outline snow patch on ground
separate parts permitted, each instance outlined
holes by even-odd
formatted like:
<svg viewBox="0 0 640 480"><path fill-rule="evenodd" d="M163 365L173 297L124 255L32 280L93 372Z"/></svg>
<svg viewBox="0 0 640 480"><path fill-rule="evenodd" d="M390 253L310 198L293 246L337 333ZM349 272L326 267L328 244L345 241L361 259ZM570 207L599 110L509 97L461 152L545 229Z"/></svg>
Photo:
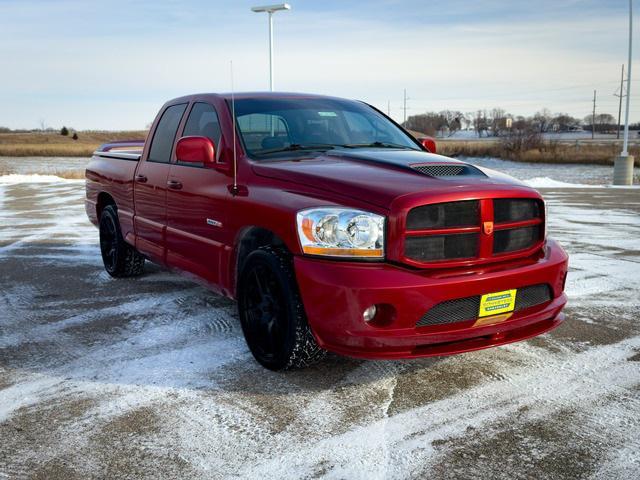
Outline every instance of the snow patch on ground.
<svg viewBox="0 0 640 480"><path fill-rule="evenodd" d="M9 174L9 175L0 175L0 184L11 184L34 183L57 183L61 182L66 183L84 183L85 179L67 179L54 175L32 174Z"/></svg>
<svg viewBox="0 0 640 480"><path fill-rule="evenodd" d="M534 188L597 188L602 186L596 185L580 184L576 184L559 181L548 177L537 177L525 181L525 183Z"/></svg>
<svg viewBox="0 0 640 480"><path fill-rule="evenodd" d="M523 181L533 188L581 188L579 189L587 188L627 188L636 189L640 188L640 185L633 185L629 186L623 185L602 185L582 184L578 184L559 181L548 177L538 177Z"/></svg>
<svg viewBox="0 0 640 480"><path fill-rule="evenodd" d="M564 355L550 355L548 351L523 344L510 347L514 353L526 357L528 361L526 366L508 372L508 381L499 380L486 383L440 401L359 427L337 436L332 436L283 453L277 457L248 466L242 470L241 477L256 478L260 477L290 479L313 477L315 468L328 458L332 458L331 478L367 479L372 478L414 478L438 461L443 452L433 448L439 441L462 437L470 426L477 430L486 430L488 435L499 421L508 421L516 416L522 407L537 406L531 416L543 417L553 413L560 402L565 408L578 407L585 413L602 414L601 399L613 390L621 393L637 384L637 366L625 360L640 344L640 336L621 343L585 352L567 361ZM612 415L618 418L623 416L634 424L640 425L631 412L620 410ZM384 452L392 452L388 458Z"/></svg>

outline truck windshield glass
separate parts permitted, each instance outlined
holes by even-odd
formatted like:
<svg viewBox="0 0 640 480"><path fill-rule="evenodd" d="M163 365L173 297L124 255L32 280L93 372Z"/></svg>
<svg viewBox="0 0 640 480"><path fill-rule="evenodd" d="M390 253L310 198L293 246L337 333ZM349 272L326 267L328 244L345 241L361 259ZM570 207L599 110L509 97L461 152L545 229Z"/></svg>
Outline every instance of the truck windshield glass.
<svg viewBox="0 0 640 480"><path fill-rule="evenodd" d="M239 132L250 155L256 157L267 157L278 152L324 150L340 148L394 148L420 150L418 146L398 127L367 105L358 102L319 98L294 98L290 99L239 99L235 101L235 110Z"/></svg>

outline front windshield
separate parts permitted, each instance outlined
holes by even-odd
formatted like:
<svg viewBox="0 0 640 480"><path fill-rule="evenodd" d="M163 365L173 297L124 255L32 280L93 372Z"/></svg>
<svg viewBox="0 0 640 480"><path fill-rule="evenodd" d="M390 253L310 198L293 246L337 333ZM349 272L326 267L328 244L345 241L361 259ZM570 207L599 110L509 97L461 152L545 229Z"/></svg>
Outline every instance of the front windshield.
<svg viewBox="0 0 640 480"><path fill-rule="evenodd" d="M254 157L266 158L280 152L295 151L326 150L336 148L394 148L420 150L418 146L399 128L372 108L360 102L321 98L267 99L240 99L235 101L235 110L239 132L250 155Z"/></svg>

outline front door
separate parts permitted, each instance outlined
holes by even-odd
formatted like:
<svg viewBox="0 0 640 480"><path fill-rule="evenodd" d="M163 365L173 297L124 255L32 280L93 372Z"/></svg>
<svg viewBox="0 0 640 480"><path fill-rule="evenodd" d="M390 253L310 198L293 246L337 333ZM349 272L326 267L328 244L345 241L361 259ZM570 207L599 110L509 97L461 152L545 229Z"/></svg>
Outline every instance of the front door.
<svg viewBox="0 0 640 480"><path fill-rule="evenodd" d="M136 248L151 259L159 263L165 263L166 200L167 194L167 183L171 166L171 158L179 123L188 104L171 105L163 112L158 124L155 129L148 154L141 162L136 171L134 179L134 192L135 212L134 223L136 235Z"/></svg>
<svg viewBox="0 0 640 480"><path fill-rule="evenodd" d="M219 285L222 256L228 230L225 205L230 201L231 196L228 190L229 179L225 174L214 169L192 163L182 163L178 160L172 165L169 174L167 196L167 264L191 272L214 286ZM192 106L181 136L204 136L210 138L216 148L216 160L220 154L221 129L215 108L208 103L196 102Z"/></svg>

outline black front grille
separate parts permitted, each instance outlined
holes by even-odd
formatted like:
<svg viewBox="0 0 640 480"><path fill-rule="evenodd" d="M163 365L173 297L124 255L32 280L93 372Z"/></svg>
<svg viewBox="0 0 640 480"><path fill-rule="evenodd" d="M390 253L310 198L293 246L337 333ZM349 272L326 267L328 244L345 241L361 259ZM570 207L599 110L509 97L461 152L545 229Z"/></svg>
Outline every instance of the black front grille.
<svg viewBox="0 0 640 480"><path fill-rule="evenodd" d="M544 203L538 198L495 198L494 199L468 200L430 204L414 207L407 212L405 229L403 258L416 262L426 263L446 260L457 261L488 261L495 256L497 261L505 254L525 254L542 241L544 234Z"/></svg>
<svg viewBox="0 0 640 480"><path fill-rule="evenodd" d="M478 318L481 296L476 296L468 297L441 302L430 309L415 325L418 327L447 324L475 320ZM535 306L541 305L548 302L552 299L551 288L546 284L539 284L517 289L516 298L514 311L520 311Z"/></svg>
<svg viewBox="0 0 640 480"><path fill-rule="evenodd" d="M471 258L477 255L479 236L477 233L467 233L463 234L436 235L414 236L406 237L405 244L405 255L409 258L418 261L429 261L449 259L458 259Z"/></svg>
<svg viewBox="0 0 640 480"><path fill-rule="evenodd" d="M478 317L481 296L476 296L446 301L438 304L432 308L417 322L416 326L419 327L433 325L447 324L460 322L474 320Z"/></svg>
<svg viewBox="0 0 640 480"><path fill-rule="evenodd" d="M552 299L551 289L549 285L545 284L540 284L518 289L516 296L515 311L518 311L545 303Z"/></svg>
<svg viewBox="0 0 640 480"><path fill-rule="evenodd" d="M524 227L494 231L493 253L496 254L506 253L529 248L536 244L541 239L541 226L538 225Z"/></svg>
<svg viewBox="0 0 640 480"><path fill-rule="evenodd" d="M535 199L516 199L509 198L505 199L494 199L494 223L503 223L530 220L541 217L541 210L539 201Z"/></svg>
<svg viewBox="0 0 640 480"><path fill-rule="evenodd" d="M469 201L451 202L419 206L409 211L407 218L407 230L417 230L433 228L444 228L455 227L478 226L480 219L479 201L475 200Z"/></svg>

